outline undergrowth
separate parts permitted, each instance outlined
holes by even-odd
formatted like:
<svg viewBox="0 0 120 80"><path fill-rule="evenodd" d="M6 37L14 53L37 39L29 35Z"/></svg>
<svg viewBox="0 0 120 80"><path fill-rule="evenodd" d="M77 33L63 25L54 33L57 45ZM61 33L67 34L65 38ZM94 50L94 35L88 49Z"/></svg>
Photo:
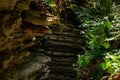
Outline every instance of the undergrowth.
<svg viewBox="0 0 120 80"><path fill-rule="evenodd" d="M112 7L108 3L106 4L105 4L100 5L104 8L106 7L104 6L108 6L105 8L109 9L110 9L108 13L105 10L105 14L100 15L96 15L96 17L93 17L92 15L88 17L89 16L84 16L84 19L82 16L82 24L78 27L82 27L81 26L85 28L84 33L84 35L86 39L86 45L87 46L83 47L84 51L84 54L81 55L80 53L78 56L77 66L78 67L74 68L77 74L77 78L81 79L84 71L83 69L86 68L86 69L89 68L92 61L95 62L92 66L95 67L93 71L94 71L92 75L90 74L92 73L88 73L89 77L90 80L98 80L103 78L104 77L109 80L112 80L112 78L120 69L120 54L119 43L118 43L120 39L119 35L120 25L119 23L120 17L115 14L112 12L111 11ZM79 16L81 15L85 15L80 12L76 14ZM105 0L109 2L111 0ZM105 9L104 10L103 8L102 12L104 12ZM93 66L97 64L97 68L96 66ZM101 16L103 17L100 17Z"/></svg>

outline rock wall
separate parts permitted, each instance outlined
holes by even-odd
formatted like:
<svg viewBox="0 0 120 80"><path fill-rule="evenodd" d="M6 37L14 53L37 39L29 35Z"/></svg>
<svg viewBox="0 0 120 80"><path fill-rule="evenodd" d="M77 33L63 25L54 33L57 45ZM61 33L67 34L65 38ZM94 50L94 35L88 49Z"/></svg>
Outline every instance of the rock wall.
<svg viewBox="0 0 120 80"><path fill-rule="evenodd" d="M33 10L35 9L31 8L38 5L30 6L30 5L37 1L31 0L0 0L0 39L0 80L16 80L23 79L21 80L27 79L29 80L28 77L32 76L37 73L39 73L36 71L40 71L40 73L45 72L44 68L46 67L45 63L49 61L50 60L47 56L39 54L41 55L37 56L39 55L34 55L27 49L30 47L36 45L35 40L36 42L36 37L41 36L45 36L43 35L48 34L52 33L52 32L47 25L49 25L55 22L54 20L50 21L49 22L49 18L53 20L53 16L52 15L40 10L41 7L35 7L39 9Z"/></svg>
<svg viewBox="0 0 120 80"><path fill-rule="evenodd" d="M62 27L54 25L50 25L57 23L58 19L57 17L52 15L48 13L46 13L44 6L42 6L36 1L38 0L1 0L0 3L0 18L1 16L0 23L0 80L76 80L73 64L75 64L77 60L77 54L82 53L82 48L81 48L84 44L84 39L79 29L74 26L67 26Z"/></svg>

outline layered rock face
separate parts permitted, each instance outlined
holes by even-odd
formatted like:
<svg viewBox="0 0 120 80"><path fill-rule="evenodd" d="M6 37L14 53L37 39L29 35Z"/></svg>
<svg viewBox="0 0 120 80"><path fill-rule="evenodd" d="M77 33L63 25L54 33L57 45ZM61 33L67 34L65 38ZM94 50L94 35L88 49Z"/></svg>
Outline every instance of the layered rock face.
<svg viewBox="0 0 120 80"><path fill-rule="evenodd" d="M36 77L36 80L77 80L74 68L76 68L72 65L75 65L77 61L77 56L78 54L82 54L83 51L82 46L84 46L85 45L84 38L83 34L80 33L81 30L73 26L71 26L63 27L63 31L61 32L60 33L60 28L59 26L51 25L50 27L52 31L53 29L53 33L48 35L45 35L43 39L37 41L41 41L37 43L40 45L37 45L31 48L32 53L33 52L40 53L42 51L44 55L48 56L49 58L50 56L50 60L47 64L49 67L49 73L47 77L41 78L41 74Z"/></svg>
<svg viewBox="0 0 120 80"><path fill-rule="evenodd" d="M32 54L28 49L30 47L36 45L35 40L36 42L36 37L41 36L52 33L52 32L47 25L48 25L52 24L52 20L51 23L48 18L53 18L53 16L49 14L46 14L43 10L42 12L38 9L37 10L33 10L30 6L31 3L35 1L32 0L0 0L0 39L0 80L12 80L27 79L29 75L35 73L38 71L43 72L41 71L45 72L44 69L46 65L44 64L50 60L47 56L44 55L44 56L40 54L39 56L33 55ZM41 7L37 7L39 8ZM29 59L28 57L29 55ZM54 20L53 21L54 23Z"/></svg>
<svg viewBox="0 0 120 80"><path fill-rule="evenodd" d="M81 31L80 30L73 26L61 27L55 25L51 25L51 24L55 24L57 22L57 18L50 14L46 13L44 7L40 5L34 0L1 0L0 3L0 18L1 16L0 23L0 80L76 80L75 75L73 64L75 64L77 60L77 54L82 53L82 48L81 48L84 44L84 40L83 36L79 33Z"/></svg>

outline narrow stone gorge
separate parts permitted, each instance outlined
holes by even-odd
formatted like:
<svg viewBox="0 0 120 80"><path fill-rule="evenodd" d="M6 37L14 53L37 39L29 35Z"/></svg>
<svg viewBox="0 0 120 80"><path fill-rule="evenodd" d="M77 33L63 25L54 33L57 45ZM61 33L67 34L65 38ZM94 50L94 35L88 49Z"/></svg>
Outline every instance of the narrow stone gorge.
<svg viewBox="0 0 120 80"><path fill-rule="evenodd" d="M42 7L44 6L39 5L33 0L10 0L12 1L6 0L1 0L0 3L0 18L1 16L0 23L0 80L76 80L75 75L73 64L75 64L77 60L77 54L83 53L82 52L82 46L84 46L84 40L83 36L80 31L82 31L71 25L60 27L60 26L56 24L58 19L58 18L50 14L46 13L44 8Z"/></svg>

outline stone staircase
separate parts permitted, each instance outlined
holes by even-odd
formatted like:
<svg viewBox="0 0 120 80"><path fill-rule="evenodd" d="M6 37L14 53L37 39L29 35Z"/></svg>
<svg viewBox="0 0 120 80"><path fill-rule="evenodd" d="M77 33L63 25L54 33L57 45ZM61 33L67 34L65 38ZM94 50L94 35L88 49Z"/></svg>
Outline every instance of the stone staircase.
<svg viewBox="0 0 120 80"><path fill-rule="evenodd" d="M75 64L77 60L77 56L78 54L82 54L83 50L82 51L82 46L84 46L85 42L83 41L85 41L82 34L80 34L80 30L73 27L72 29L71 26L69 27L65 27L62 32L59 32L59 28L58 26L57 28L52 34L48 35L45 36L43 40L42 38L40 45L35 47L40 48L44 50L44 55L48 56L52 59L51 60L47 65L49 66L49 69L50 71L48 76L43 78L42 79L38 76L36 80L77 80L76 77L76 75L74 69L73 64ZM52 26L51 28L52 30L56 28L55 26ZM39 53L39 50L38 51Z"/></svg>

